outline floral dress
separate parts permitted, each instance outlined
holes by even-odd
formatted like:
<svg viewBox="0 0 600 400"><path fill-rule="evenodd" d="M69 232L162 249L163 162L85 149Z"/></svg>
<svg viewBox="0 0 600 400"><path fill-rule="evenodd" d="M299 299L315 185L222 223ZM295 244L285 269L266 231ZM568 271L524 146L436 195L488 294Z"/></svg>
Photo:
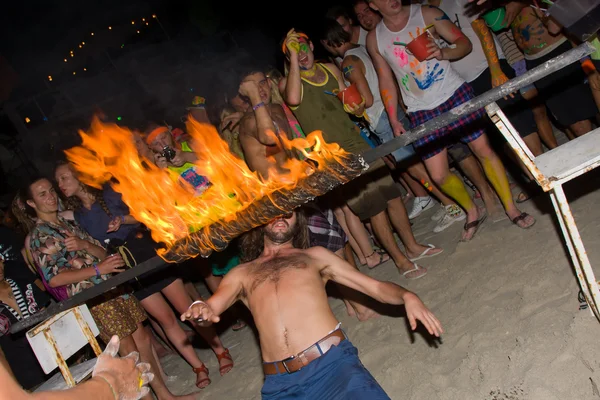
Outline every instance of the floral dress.
<svg viewBox="0 0 600 400"><path fill-rule="evenodd" d="M43 279L48 283L61 272L75 269L92 268L100 262L98 258L85 250L67 251L64 241L68 236L75 236L97 245L101 245L76 224L59 217L59 224L40 222L32 230L29 244L32 257L40 271ZM117 335L121 338L127 337L137 329L139 323L148 318L135 298L124 293L124 286L86 302L100 331L100 338L107 343L113 335ZM79 282L72 283L59 288L63 290L64 297L68 298L96 285L109 278L108 274L88 278ZM64 298L57 298L57 300L64 300Z"/></svg>

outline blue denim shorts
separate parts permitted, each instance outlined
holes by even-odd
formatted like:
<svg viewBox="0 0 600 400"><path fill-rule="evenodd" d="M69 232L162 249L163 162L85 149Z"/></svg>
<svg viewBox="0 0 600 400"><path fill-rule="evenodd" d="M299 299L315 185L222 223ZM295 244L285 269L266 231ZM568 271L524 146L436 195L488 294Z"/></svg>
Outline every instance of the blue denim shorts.
<svg viewBox="0 0 600 400"><path fill-rule="evenodd" d="M285 373L265 376L265 381L261 392L263 400L277 399L312 400L386 400L390 399L375 379L362 364L358 356L358 351L349 340L344 340L337 346L333 346L329 351L300 370L289 374Z"/></svg>
<svg viewBox="0 0 600 400"><path fill-rule="evenodd" d="M374 133L376 134L382 143L386 143L394 138L393 130L390 124L387 112L384 110L378 122ZM391 153L397 162L405 161L416 156L416 153L412 144L410 144L396 150ZM410 128L410 122L401 107L398 107L398 119L407 130Z"/></svg>

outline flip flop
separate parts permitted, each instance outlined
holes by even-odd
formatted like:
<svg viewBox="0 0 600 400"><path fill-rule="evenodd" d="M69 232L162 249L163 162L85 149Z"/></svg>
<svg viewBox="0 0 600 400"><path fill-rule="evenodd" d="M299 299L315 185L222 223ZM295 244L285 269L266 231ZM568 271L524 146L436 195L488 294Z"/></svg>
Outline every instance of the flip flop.
<svg viewBox="0 0 600 400"><path fill-rule="evenodd" d="M425 258L434 257L442 253L443 253L443 249L438 249L442 251L434 254L429 254L430 251L438 248L431 244L427 244L427 248L418 256L414 258L409 258L409 261L414 262L421 259Z"/></svg>
<svg viewBox="0 0 600 400"><path fill-rule="evenodd" d="M413 262L414 269L409 270L402 273L403 277L404 277L409 280L416 280L421 278L427 275L427 269L423 267L418 266L417 264ZM419 271L421 270L422 270L426 271L422 274L418 276L411 278L407 277L406 275L412 272Z"/></svg>
<svg viewBox="0 0 600 400"><path fill-rule="evenodd" d="M520 215L511 220L512 222L520 228L523 229L528 229L535 225L536 221L534 218L534 222L530 225L525 227L520 227L522 226L518 225L518 222L523 220L529 216L530 216L528 213L524 212L523 211Z"/></svg>
<svg viewBox="0 0 600 400"><path fill-rule="evenodd" d="M245 329L247 326L247 324L243 321L240 319L238 319L234 325L232 327L232 331L236 332Z"/></svg>
<svg viewBox="0 0 600 400"><path fill-rule="evenodd" d="M370 257L374 255L375 254L379 255L379 262L375 265L372 267L368 266L368 263L366 264L369 269L373 269L390 260L389 256L387 257L389 258L385 260L383 259L385 255L388 255L385 252L381 252L375 251L373 253L368 256L365 257L365 259Z"/></svg>
<svg viewBox="0 0 600 400"><path fill-rule="evenodd" d="M475 228L475 229L470 239L460 239L459 242L468 242L472 240L476 235L481 226L487 217L487 211L484 209L480 209L479 212L483 214L476 220L465 224L464 227L464 231L468 231L470 229Z"/></svg>

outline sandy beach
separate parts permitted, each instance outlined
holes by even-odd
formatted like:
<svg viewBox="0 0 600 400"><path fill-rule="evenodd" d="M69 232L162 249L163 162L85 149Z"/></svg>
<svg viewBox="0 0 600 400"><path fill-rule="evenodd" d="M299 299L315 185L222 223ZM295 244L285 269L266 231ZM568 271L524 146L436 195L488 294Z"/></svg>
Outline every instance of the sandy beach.
<svg viewBox="0 0 600 400"><path fill-rule="evenodd" d="M442 255L422 262L429 270L428 276L416 281L408 281L400 276L391 261L373 270L363 267L363 271L379 279L393 281L417 293L443 323L445 331L441 341L435 342L422 332L410 333L401 307L391 311L394 315L361 322L347 315L342 301L332 298L331 305L353 343L358 348L361 359L392 399L429 400L521 400L600 399L600 349L596 342L600 329L600 324L588 310L579 310L577 282L547 194L543 194L521 206L538 220L531 230L520 230L507 219L495 222L490 217L471 243L458 243L462 227L457 223L439 235L431 234L433 209L416 219L413 228L420 243L432 243L445 249ZM211 372L212 385L197 394L199 399L259 399L263 379L257 342L251 328L239 332L225 331L222 336L225 346L230 347L236 366L227 376L219 377L216 359L208 349L197 350ZM593 266L600 265L600 192L591 192L600 175L595 171L564 186ZM169 378L169 386L177 395L194 391L195 376L188 365L177 356L172 355L162 360Z"/></svg>

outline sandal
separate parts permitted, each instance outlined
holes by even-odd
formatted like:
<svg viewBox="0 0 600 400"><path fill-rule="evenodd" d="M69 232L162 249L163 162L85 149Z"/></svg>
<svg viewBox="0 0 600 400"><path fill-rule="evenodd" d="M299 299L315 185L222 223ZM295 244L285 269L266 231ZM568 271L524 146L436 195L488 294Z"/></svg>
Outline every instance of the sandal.
<svg viewBox="0 0 600 400"><path fill-rule="evenodd" d="M368 266L368 262L367 265L370 270L371 269L375 268L386 262L390 260L390 258L391 257L387 256L387 259L384 259L384 256L388 255L385 252L372 251L374 252L367 256L366 255L365 260L368 258L369 258L376 254L379 256L379 260L377 264L372 267Z"/></svg>
<svg viewBox="0 0 600 400"><path fill-rule="evenodd" d="M514 224L523 229L528 229L535 225L536 221L534 218L534 221L530 225L523 227L517 224L519 222L530 216L528 213L524 212L523 211L520 215L511 220Z"/></svg>
<svg viewBox="0 0 600 400"><path fill-rule="evenodd" d="M476 220L465 224L464 227L464 231L468 231L470 229L475 228L475 229L470 239L460 239L460 242L468 242L472 240L476 235L481 226L487 217L487 212L484 208L482 212L481 208L479 212L483 214Z"/></svg>
<svg viewBox="0 0 600 400"><path fill-rule="evenodd" d="M220 354L216 354L217 359L219 363L224 359L231 361L231 363L220 366L219 369L221 376L225 375L226 374L232 369L234 365L233 360L230 354L228 349L226 349Z"/></svg>
<svg viewBox="0 0 600 400"><path fill-rule="evenodd" d="M198 380L198 378L197 377L196 386L197 388L202 389L206 388L211 382L210 378L208 378L209 371L206 366L203 363L202 366L197 368L193 368L194 373L198 374L197 375L201 373L205 373L207 376L207 378L205 378Z"/></svg>

